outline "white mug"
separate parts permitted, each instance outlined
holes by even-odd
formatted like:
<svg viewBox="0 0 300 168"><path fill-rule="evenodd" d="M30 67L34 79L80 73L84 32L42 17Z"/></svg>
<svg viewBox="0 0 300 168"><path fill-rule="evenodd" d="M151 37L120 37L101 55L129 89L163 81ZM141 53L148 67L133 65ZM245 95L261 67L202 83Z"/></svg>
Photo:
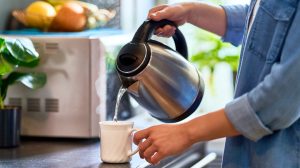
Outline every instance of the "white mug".
<svg viewBox="0 0 300 168"><path fill-rule="evenodd" d="M130 161L131 160L131 156L137 153L138 152L138 148L134 151L132 151L132 134L134 131L138 131L137 129L133 128L134 123L133 122L123 121L102 121L104 122L99 122L100 126L100 151L101 159L103 162L112 163L125 163Z"/></svg>

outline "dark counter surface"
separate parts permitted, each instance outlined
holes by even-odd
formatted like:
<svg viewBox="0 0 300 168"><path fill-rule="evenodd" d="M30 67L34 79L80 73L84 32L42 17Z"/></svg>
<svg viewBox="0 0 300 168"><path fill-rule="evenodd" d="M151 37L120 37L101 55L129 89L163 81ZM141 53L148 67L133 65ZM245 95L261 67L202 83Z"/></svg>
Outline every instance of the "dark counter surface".
<svg viewBox="0 0 300 168"><path fill-rule="evenodd" d="M3 168L70 168L132 168L130 167L141 168L145 167L149 168L160 167L173 167L171 168L180 167L189 167L199 161L203 156L203 144L196 144L183 154L179 156L168 158L161 162L161 164L156 166L149 166L146 161L139 158L138 154L134 155L130 163L124 164L107 164L101 162L100 157L99 139L63 139L49 138L23 137L20 146L16 148L0 149L0 167Z"/></svg>

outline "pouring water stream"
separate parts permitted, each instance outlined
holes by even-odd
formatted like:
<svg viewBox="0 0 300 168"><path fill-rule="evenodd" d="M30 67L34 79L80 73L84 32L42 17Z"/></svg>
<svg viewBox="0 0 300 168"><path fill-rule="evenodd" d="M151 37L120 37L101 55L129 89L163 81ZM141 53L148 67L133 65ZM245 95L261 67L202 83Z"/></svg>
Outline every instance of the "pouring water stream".
<svg viewBox="0 0 300 168"><path fill-rule="evenodd" d="M119 90L118 93L116 102L115 111L113 119L113 121L117 122L118 120L118 111L120 102L122 97L127 90L127 88L126 88L122 85Z"/></svg>

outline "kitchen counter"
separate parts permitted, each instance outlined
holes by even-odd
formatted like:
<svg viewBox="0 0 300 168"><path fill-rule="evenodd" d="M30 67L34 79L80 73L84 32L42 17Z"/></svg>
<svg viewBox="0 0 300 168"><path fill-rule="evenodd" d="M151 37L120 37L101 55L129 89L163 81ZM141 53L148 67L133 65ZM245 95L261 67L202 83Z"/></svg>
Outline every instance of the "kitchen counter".
<svg viewBox="0 0 300 168"><path fill-rule="evenodd" d="M63 139L49 138L23 137L20 146L16 148L2 149L0 147L0 168L49 168L47 167L55 168L126 168L148 168L169 167L175 168L190 167L203 158L204 148L203 142L196 144L189 149L182 155L171 157L164 160L157 166L150 166L146 161L139 158L138 154L134 155L130 163L124 164L112 164L102 163L100 159L99 139Z"/></svg>

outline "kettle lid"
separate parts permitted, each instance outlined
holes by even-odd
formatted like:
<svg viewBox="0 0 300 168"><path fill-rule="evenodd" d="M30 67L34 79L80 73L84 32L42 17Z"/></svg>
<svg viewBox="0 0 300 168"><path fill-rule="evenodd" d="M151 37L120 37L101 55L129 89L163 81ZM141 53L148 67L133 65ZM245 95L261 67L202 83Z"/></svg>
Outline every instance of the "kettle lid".
<svg viewBox="0 0 300 168"><path fill-rule="evenodd" d="M151 54L149 46L144 43L135 43L131 42L127 44L120 50L120 51L117 57L117 67L118 71L121 75L128 76L133 76L139 73L146 67L149 62L150 58L150 54Z"/></svg>

